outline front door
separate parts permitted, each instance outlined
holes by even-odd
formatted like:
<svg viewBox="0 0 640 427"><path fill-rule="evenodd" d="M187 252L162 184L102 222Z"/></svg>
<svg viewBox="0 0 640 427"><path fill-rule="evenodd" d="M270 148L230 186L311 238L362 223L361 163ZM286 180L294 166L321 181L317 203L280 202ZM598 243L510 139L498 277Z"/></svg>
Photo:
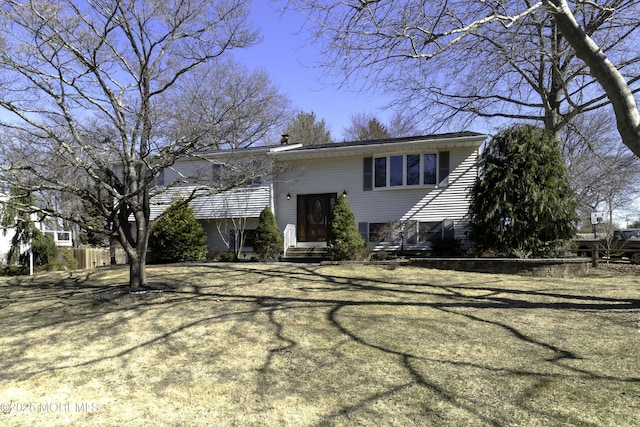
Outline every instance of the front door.
<svg viewBox="0 0 640 427"><path fill-rule="evenodd" d="M297 200L297 240L303 242L325 242L327 239L327 227L331 210L335 204L337 193L327 193L325 194L298 195Z"/></svg>

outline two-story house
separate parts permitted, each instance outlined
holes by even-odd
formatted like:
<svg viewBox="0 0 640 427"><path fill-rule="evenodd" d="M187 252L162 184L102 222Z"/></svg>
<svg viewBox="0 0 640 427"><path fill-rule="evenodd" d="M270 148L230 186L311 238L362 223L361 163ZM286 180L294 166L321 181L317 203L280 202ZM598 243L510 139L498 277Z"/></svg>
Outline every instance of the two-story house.
<svg viewBox="0 0 640 427"><path fill-rule="evenodd" d="M337 197L346 197L354 214L360 233L377 249L429 250L432 238L453 237L465 242L467 229L468 193L477 173L476 162L480 147L486 139L486 135L469 132L305 146L284 138L281 145L217 152L202 156L199 160L179 161L161 177L159 184L170 183L186 175L198 175L215 180L228 165L241 160L245 162L242 185L218 193L193 200L191 206L207 232L209 248L214 251L232 250L238 243L236 230L243 230L245 252L252 252L252 239L260 211L266 206L270 206L285 237L285 248L326 246L329 213ZM175 187L157 199L151 217L158 215L181 191L180 187ZM247 159L256 164L255 168L246 168Z"/></svg>

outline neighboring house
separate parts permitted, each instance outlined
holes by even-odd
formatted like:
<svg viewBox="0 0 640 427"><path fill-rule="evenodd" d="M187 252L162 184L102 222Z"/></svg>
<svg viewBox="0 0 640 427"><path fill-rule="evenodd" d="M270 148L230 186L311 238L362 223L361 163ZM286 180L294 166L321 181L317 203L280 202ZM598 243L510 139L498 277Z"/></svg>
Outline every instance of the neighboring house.
<svg viewBox="0 0 640 427"><path fill-rule="evenodd" d="M251 177L246 185L216 194L195 199L190 203L208 235L207 244L212 251L232 250L237 243L238 228L245 234L244 251L251 252L254 232L260 211L267 205L272 209L285 238L285 248L326 246L329 213L337 197L347 197L360 233L371 243L374 250L429 250L432 239L452 237L467 243L468 192L477 174L476 162L480 146L486 141L486 135L469 132L306 146L288 143L288 138L283 138L284 145L212 153L197 160L178 162L160 177L158 185L168 185L182 177L198 175L215 180L220 174L221 165L239 159L255 159L267 172ZM155 197L152 213L153 219L180 194L184 194L194 187L171 187L160 197Z"/></svg>
<svg viewBox="0 0 640 427"><path fill-rule="evenodd" d="M43 222L38 221L34 214L32 217L35 227L54 240L57 247L71 247L72 245L71 232L63 230L61 231L52 229ZM0 265L5 265L7 261L7 256L11 247L12 241L15 234L15 227L0 227ZM9 196L0 194L0 207L9 200ZM23 253L28 250L28 245L23 245L20 252Z"/></svg>
<svg viewBox="0 0 640 427"><path fill-rule="evenodd" d="M45 224L41 223L37 223L36 225L44 234L52 239L57 247L73 247L72 236L71 231L64 230L60 230L52 229Z"/></svg>

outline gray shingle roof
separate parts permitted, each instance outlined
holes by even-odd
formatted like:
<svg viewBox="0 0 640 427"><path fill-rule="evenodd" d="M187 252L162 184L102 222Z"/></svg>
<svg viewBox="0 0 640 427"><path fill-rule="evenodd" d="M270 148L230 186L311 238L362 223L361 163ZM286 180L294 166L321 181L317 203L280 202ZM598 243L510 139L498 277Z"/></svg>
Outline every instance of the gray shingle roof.
<svg viewBox="0 0 640 427"><path fill-rule="evenodd" d="M371 140L350 141L346 142L335 143L303 146L294 150L296 151L321 149L335 147L367 146L409 142L416 141L433 140L457 138L472 137L481 137L486 135L480 133L465 131L466 132L461 132L437 134L396 138L390 138ZM291 141L291 143L298 143L301 141Z"/></svg>

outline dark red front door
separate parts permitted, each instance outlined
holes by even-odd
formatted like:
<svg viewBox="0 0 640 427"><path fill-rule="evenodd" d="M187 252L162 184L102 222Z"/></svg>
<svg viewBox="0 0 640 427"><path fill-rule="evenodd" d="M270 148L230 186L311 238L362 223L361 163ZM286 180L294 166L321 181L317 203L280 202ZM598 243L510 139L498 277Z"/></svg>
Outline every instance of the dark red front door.
<svg viewBox="0 0 640 427"><path fill-rule="evenodd" d="M298 195L297 202L297 240L304 242L322 242L327 240L327 229L330 211L335 204L336 197L336 193L325 193L327 194Z"/></svg>

